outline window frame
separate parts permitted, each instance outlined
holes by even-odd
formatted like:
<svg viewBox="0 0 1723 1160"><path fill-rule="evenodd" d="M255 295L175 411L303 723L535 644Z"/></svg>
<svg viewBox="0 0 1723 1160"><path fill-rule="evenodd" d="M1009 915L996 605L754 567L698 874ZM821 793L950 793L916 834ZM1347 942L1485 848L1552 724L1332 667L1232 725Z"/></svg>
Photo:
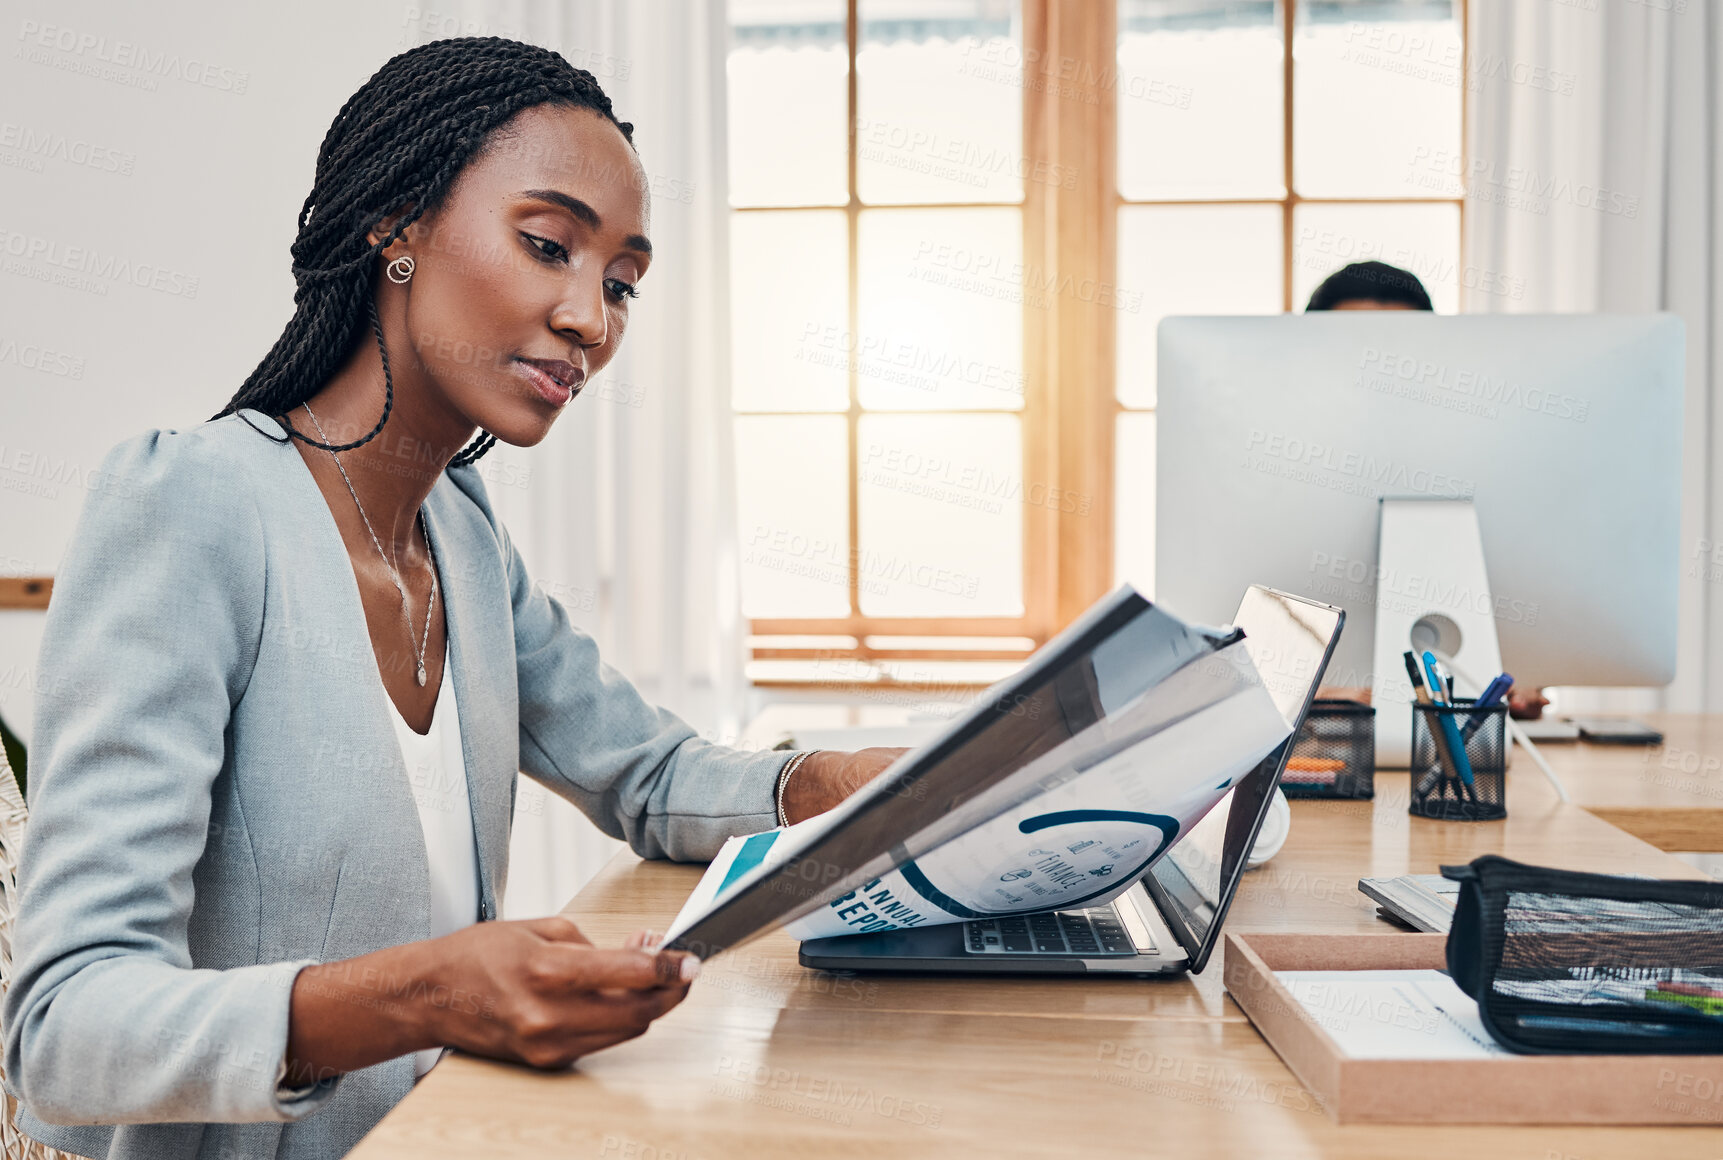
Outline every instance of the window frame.
<svg viewBox="0 0 1723 1160"><path fill-rule="evenodd" d="M1295 216L1300 204L1431 204L1457 207L1462 262L1466 228L1463 193L1452 197L1303 197L1295 185L1295 39L1299 0L1276 0L1282 42L1283 186L1281 197L1129 199L1117 189L1117 3L1021 0L1025 78L1022 90L1023 156L1078 175L1070 186L1026 181L1021 203L947 203L883 208L967 208L1021 205L1024 267L1045 272L1055 286L1045 310L1023 306L1024 407L1014 412L1021 420L1024 486L1059 490L1061 503L1023 505L1023 615L880 617L860 613L857 433L864 412L858 402L858 369L851 364L846 424L849 465L849 613L841 617L748 617L753 637L826 636L853 639L848 647L749 646L752 661L811 661L808 677L753 677L755 687L842 688L887 686L932 691L962 691L991 682L939 677L938 661L1020 661L1114 587L1114 451L1119 414L1156 412L1154 407L1127 407L1116 395L1117 310L1110 302L1116 286L1118 213L1125 206L1278 205L1281 210L1282 310L1293 312ZM848 227L848 333L859 333L859 217L865 207L857 190L859 0L846 0L848 197L843 205L731 207L729 213L844 210ZM898 648L870 644L869 636L941 637L953 641L953 648ZM1462 81L1470 76L1469 4L1458 0ZM1022 648L961 647L969 637L1022 637ZM1463 172L1469 84L1459 85Z"/></svg>
<svg viewBox="0 0 1723 1160"><path fill-rule="evenodd" d="M1057 616L1048 603L1055 579L1046 548L1051 514L1043 505L1023 503L1023 614L1016 616L869 616L860 611L859 533L858 432L862 415L1010 414L1018 420L1022 443L1021 479L1026 489L1048 479L1046 439L1037 434L1053 427L1037 352L1046 320L1026 304L1023 309L1024 398L1021 410L1000 408L910 412L861 408L858 367L852 363L848 371L848 400L844 415L849 466L848 511L849 613L831 617L750 617L748 623L751 636L834 636L854 639L852 647L816 648L756 645L749 648L750 659L814 661L812 679L753 678L755 686L839 686L885 683L926 688L969 688L986 682L941 679L933 670L905 677L902 664L954 661L1021 661L1051 636ZM729 213L845 212L847 241L847 332L860 333L859 232L862 210L1011 208L1023 215L1025 267L1047 268L1032 224L1041 183L1026 181L1020 202L865 203L858 190L858 56L860 49L859 0L847 0L845 33L847 52L847 197L842 205L730 207ZM1022 638L1023 647L989 647L901 648L870 643L869 638L893 636L943 637L961 645L964 638ZM1037 0L1023 0L1024 47L1031 45L1031 9L1039 6ZM1025 146L1034 139L1028 125L1033 103L1025 88ZM800 412L736 411L737 416L804 414ZM871 668L879 662L894 662L895 676ZM830 664L840 675L819 675ZM1040 156L1027 147L1024 156Z"/></svg>

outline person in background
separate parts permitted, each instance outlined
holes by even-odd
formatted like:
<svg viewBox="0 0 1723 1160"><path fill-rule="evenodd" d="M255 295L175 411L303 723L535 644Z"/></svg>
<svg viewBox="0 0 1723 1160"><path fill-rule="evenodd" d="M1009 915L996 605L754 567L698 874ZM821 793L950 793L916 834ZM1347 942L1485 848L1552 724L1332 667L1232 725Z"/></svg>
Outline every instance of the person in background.
<svg viewBox="0 0 1723 1160"><path fill-rule="evenodd" d="M1417 276L1406 270L1374 260L1348 264L1330 275L1315 289L1307 303L1306 312L1327 311L1387 310L1434 311L1431 299ZM1509 690L1508 700L1511 716L1520 719L1537 719L1548 702L1541 688L1522 689L1517 686ZM1367 687L1332 687L1319 689L1319 697L1355 700L1369 704L1372 691Z"/></svg>
<svg viewBox="0 0 1723 1160"><path fill-rule="evenodd" d="M1316 288L1306 306L1306 312L1360 310L1410 310L1433 311L1431 299L1418 278L1410 272L1379 261L1366 261L1348 264L1330 275Z"/></svg>

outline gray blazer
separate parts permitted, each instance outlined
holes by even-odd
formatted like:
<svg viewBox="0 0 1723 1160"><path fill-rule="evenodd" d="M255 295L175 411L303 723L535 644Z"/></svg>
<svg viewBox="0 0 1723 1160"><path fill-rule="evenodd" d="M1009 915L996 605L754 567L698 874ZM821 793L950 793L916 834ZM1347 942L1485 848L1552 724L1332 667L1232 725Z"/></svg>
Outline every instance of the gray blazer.
<svg viewBox="0 0 1723 1160"><path fill-rule="evenodd" d="M328 1080L298 1100L276 1095L293 979L301 967L429 937L428 870L423 835L351 565L329 507L296 448L266 439L235 414L184 431L152 430L113 447L90 488L46 611L31 762L30 817L13 941L14 977L0 1012L8 1089L23 1105L17 1125L50 1146L97 1158L336 1157L346 1153L414 1084L411 1054ZM540 782L646 857L708 859L726 837L775 825L774 782L786 753L740 751L705 742L679 717L648 704L528 575L473 465L446 470L424 505L441 579L481 880L481 920L498 917L519 770ZM398 997L406 981L377 980L377 1001ZM282 427L250 409L250 422L279 437Z"/></svg>

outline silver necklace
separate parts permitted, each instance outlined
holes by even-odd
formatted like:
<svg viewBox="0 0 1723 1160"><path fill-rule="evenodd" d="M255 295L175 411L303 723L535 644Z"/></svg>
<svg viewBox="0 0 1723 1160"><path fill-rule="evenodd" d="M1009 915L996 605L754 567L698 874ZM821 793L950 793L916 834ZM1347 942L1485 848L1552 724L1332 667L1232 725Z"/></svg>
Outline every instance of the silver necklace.
<svg viewBox="0 0 1723 1160"><path fill-rule="evenodd" d="M403 614L411 641L413 637L409 599L406 589L396 568L382 548L349 477L335 452L329 451L357 507L375 547L387 567L401 598ZM428 683L424 659L429 636L432 609L437 595L437 570L422 506L417 517L424 536L430 561L431 585L423 637L416 642L417 654L417 684L422 687ZM331 442L308 404L302 403L324 442Z"/></svg>

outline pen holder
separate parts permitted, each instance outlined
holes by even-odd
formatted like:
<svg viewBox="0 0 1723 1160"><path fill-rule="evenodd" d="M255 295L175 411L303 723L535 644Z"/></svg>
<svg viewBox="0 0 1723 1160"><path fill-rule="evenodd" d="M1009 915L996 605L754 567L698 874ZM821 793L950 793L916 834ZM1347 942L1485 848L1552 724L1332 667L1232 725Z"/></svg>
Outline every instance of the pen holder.
<svg viewBox="0 0 1723 1160"><path fill-rule="evenodd" d="M1312 703L1294 744L1279 786L1289 798L1372 799L1375 755L1375 710L1369 705L1346 699L1317 699Z"/></svg>
<svg viewBox="0 0 1723 1160"><path fill-rule="evenodd" d="M1412 704L1413 717L1409 814L1442 820L1479 821L1505 818L1505 775L1508 744L1506 726L1508 711L1505 703L1483 710L1474 710L1470 699L1458 699L1452 706ZM1454 733L1461 735L1461 750L1473 776L1468 786L1448 758ZM1476 712L1478 721L1474 728L1467 729Z"/></svg>

